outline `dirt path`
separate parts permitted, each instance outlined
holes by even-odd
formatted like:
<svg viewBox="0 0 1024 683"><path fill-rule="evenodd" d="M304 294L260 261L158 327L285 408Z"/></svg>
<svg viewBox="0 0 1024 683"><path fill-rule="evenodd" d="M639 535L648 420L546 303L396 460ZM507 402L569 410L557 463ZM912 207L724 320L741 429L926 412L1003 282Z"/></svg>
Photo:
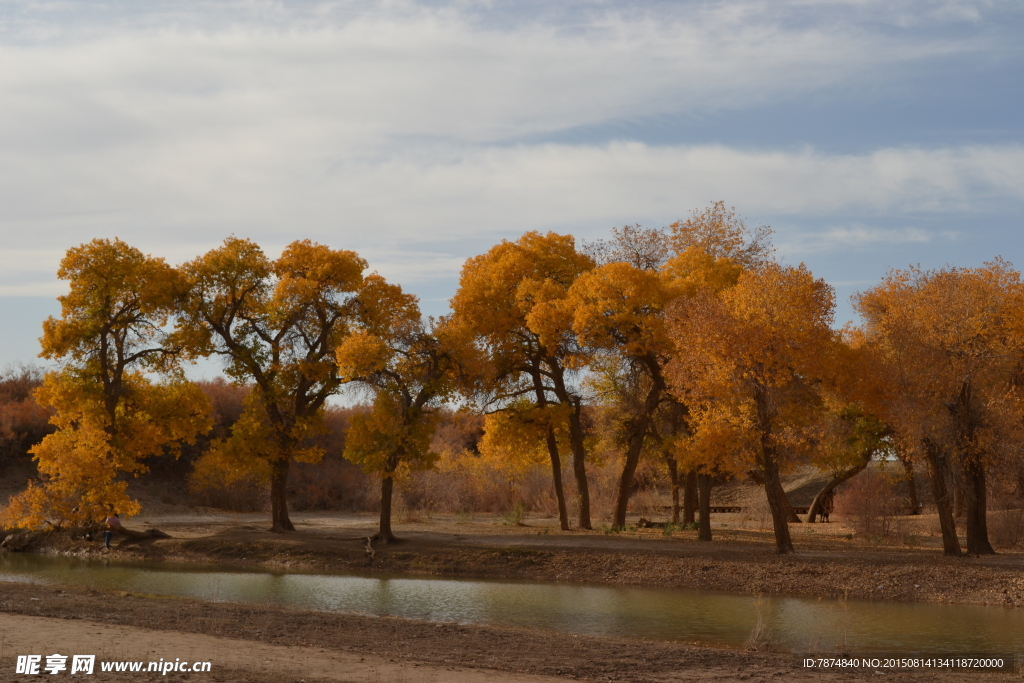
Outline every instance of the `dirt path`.
<svg viewBox="0 0 1024 683"><path fill-rule="evenodd" d="M132 661L153 662L164 661L212 662L211 672L249 681L251 673L270 680L292 681L315 680L361 683L384 681L421 681L425 683L550 683L558 679L550 677L455 667L443 667L401 662L371 655L362 656L324 648L278 645L207 635L116 625L87 621L0 613L0 661L22 654L95 654L98 661ZM4 680L39 680L39 676L7 677L14 669L0 673ZM108 674L110 680L132 680L134 673ZM192 673L191 679L210 679L203 673ZM181 673L182 680L190 678Z"/></svg>

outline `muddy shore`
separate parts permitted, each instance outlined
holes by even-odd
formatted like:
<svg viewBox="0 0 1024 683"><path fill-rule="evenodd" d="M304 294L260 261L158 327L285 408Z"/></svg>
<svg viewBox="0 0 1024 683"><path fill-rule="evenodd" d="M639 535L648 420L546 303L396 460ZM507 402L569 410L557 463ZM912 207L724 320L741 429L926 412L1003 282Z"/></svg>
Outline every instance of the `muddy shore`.
<svg viewBox="0 0 1024 683"><path fill-rule="evenodd" d="M519 579L613 585L628 585L872 600L950 603L1024 607L1024 554L1006 551L994 556L946 558L935 547L887 547L850 540L840 525L793 525L798 552L784 557L775 554L770 532L731 529L718 530L714 543L697 543L694 531L635 530L621 533L558 532L549 520L534 520L527 526L502 526L490 519L462 522L444 519L405 525L400 543L367 547L366 537L373 534L372 518L365 516L319 515L299 520L295 534L272 534L259 517L225 516L181 516L150 520L173 537L165 539L124 539L108 552L97 542L74 538L66 532L45 535L26 550L81 556L160 561L208 562L340 572L387 573L468 578Z"/></svg>

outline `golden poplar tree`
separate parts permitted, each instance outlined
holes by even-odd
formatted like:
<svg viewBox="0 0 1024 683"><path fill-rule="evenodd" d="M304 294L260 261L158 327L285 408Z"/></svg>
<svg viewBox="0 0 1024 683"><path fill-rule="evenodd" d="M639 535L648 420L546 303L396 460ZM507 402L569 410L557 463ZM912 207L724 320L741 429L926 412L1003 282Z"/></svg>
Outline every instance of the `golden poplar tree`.
<svg viewBox="0 0 1024 683"><path fill-rule="evenodd" d="M540 409L559 404L565 408L579 507L579 527L591 528L589 493L585 469L586 453L582 423L583 401L575 374L584 366L586 350L579 346L572 328L572 310L563 304L574 282L593 267L592 258L577 251L573 236L528 232L515 242L504 241L484 254L468 260L462 270L459 288L452 302L452 325L471 338L488 362L464 388L482 400L488 410L502 410L521 405L521 399L528 399ZM545 432L544 440L550 460L561 528L570 529L561 475L561 454L554 427Z"/></svg>
<svg viewBox="0 0 1024 683"><path fill-rule="evenodd" d="M1024 360L1024 338L1021 334L1024 293L1018 272L1005 262L997 260L980 268L944 268L927 272L916 268L893 271L877 286L855 297L855 305L865 322L859 332L862 345L874 351L890 383L881 411L907 446L907 454L927 462L940 519L945 555L961 554L952 506L955 494L964 496L968 553L992 554L987 531L987 480L993 467L1017 456L1012 444L1019 440L1022 420L1019 368Z"/></svg>
<svg viewBox="0 0 1024 683"><path fill-rule="evenodd" d="M47 523L56 526L97 522L113 512L130 515L139 512L139 503L128 496L125 474L136 475L146 471L145 458L175 451L180 442L190 442L210 428L209 406L201 391L183 378L177 368L178 350L164 332L182 287L181 275L161 259L148 256L119 240L98 239L68 250L57 274L69 284L69 293L59 298L62 316L45 320L41 356L57 362L59 369L49 372L35 395L38 402L56 411L50 421L58 428L32 449L41 478L12 500L5 513L7 524L37 527ZM155 372L163 372L167 379L155 383L149 376Z"/></svg>
<svg viewBox="0 0 1024 683"><path fill-rule="evenodd" d="M834 303L833 289L821 279L815 279L805 267L784 267L772 263L742 273L734 287L680 300L672 314L671 335L678 350L669 374L689 407L695 431L740 444L739 450L762 474L774 525L777 551L781 554L794 551L787 523L790 509L781 485L780 471L786 464L785 440L798 438L799 429L809 416L807 401L815 398L807 391L809 383L828 374L836 336L830 327Z"/></svg>
<svg viewBox="0 0 1024 683"><path fill-rule="evenodd" d="M444 323L422 320L416 297L376 275L368 276L360 294L359 329L336 349L336 358L343 381L362 384L373 392L372 410L352 416L345 444L345 457L381 478L381 503L378 539L385 543L394 540L391 518L394 481L399 469L421 469L431 467L437 456L430 449L441 405L451 392L457 370L458 344Z"/></svg>
<svg viewBox="0 0 1024 683"><path fill-rule="evenodd" d="M664 368L674 356L688 352L675 344L666 331L665 308L674 300L692 298L703 292L717 292L734 285L743 269L765 264L770 253L768 228L750 229L720 201L704 211L694 211L689 218L657 231L630 225L613 231L613 239L591 245L591 251L604 263L576 280L562 306L573 315L573 326L581 347L594 349L593 368L599 376L605 403L620 416L618 436L624 447L625 455L613 516L614 527L624 527L633 478L647 441L659 443L671 471L674 464L674 443L688 434L688 408L666 384ZM659 412L670 419L658 421ZM678 475L674 475L673 486L678 487ZM671 433L663 428L673 424Z"/></svg>
<svg viewBox="0 0 1024 683"><path fill-rule="evenodd" d="M359 310L358 295L367 263L352 251L337 250L305 240L291 243L277 260L270 260L254 242L230 237L222 246L181 266L185 277L185 294L181 297L175 340L196 356L220 356L229 377L253 388L246 400L245 412L235 425L230 438L217 444L197 466L201 478L225 474L240 477L249 472L265 479L270 485L273 531L294 531L287 509L287 483L291 461L316 462L323 453L306 442L321 427L325 400L339 390L341 382L334 353L348 335Z"/></svg>

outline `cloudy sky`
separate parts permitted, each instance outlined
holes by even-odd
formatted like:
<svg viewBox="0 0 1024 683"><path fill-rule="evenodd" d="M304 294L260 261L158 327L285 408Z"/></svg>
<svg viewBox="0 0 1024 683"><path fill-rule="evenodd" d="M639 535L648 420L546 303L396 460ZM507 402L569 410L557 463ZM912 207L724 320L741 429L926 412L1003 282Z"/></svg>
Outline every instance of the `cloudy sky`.
<svg viewBox="0 0 1024 683"><path fill-rule="evenodd" d="M999 254L1024 267L1024 5L1015 0L742 0L715 2L347 2L0 0L0 365L34 360L41 320L55 311L62 286L54 274L64 249L96 237L117 237L178 264L234 234L255 239L274 255L292 239L305 238L360 252L375 269L421 296L426 312L444 313L463 259L528 230L556 230L592 240L625 223L662 226L718 199L734 206L749 224L771 224L782 259L806 264L838 289L840 323L852 316L847 296L876 282L891 266L977 265Z"/></svg>

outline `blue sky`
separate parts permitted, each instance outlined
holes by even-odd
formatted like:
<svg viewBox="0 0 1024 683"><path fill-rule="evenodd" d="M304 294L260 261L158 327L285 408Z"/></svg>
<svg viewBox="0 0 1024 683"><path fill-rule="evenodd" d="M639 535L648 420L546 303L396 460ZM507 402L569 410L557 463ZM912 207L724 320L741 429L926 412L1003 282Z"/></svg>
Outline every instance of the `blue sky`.
<svg viewBox="0 0 1024 683"><path fill-rule="evenodd" d="M298 237L359 251L380 272L421 296L427 313L444 313L463 259L528 230L554 230L593 240L622 224L665 225L719 199L736 208L750 224L771 224L782 259L805 263L838 290L837 323L853 317L847 298L897 266L975 265L998 255L1024 266L1024 5L1018 2L828 0L633 3L415 2L68 2L0 0L0 320L0 364L33 361L42 319L55 312L62 284L53 276L64 249L95 237L118 237L177 264L234 235L255 238L271 255Z"/></svg>

